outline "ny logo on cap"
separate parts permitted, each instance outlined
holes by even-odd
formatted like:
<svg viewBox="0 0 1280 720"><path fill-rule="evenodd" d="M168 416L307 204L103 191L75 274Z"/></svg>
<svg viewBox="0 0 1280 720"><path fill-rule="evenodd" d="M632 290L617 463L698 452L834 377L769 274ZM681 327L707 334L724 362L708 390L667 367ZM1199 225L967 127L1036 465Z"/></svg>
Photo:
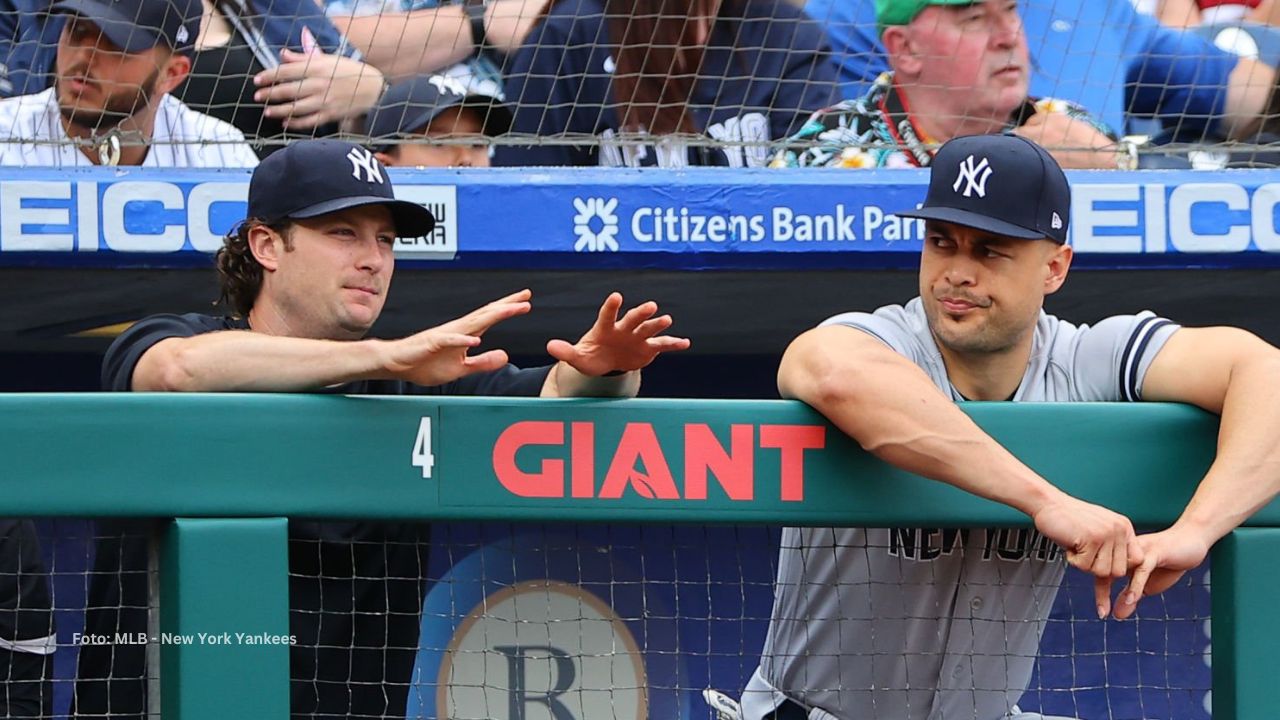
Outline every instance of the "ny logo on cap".
<svg viewBox="0 0 1280 720"><path fill-rule="evenodd" d="M993 171L990 167L988 161L985 157L979 162L975 164L974 155L970 155L959 165L959 175L953 185L953 191L960 192L965 197L971 197L975 191L980 199L986 196L986 184ZM965 184L963 191L961 189L961 183Z"/></svg>
<svg viewBox="0 0 1280 720"><path fill-rule="evenodd" d="M185 26L179 26L179 27L175 35L175 43L179 45L185 44L189 39L189 32Z"/></svg>
<svg viewBox="0 0 1280 720"><path fill-rule="evenodd" d="M458 80L452 77L437 74L429 77L428 82L436 88L439 93L444 94L467 95L467 88Z"/></svg>
<svg viewBox="0 0 1280 720"><path fill-rule="evenodd" d="M351 161L353 178L360 179L362 169L365 182L376 182L380 184L384 183L380 164L371 152L364 148L355 147L347 154L347 158Z"/></svg>

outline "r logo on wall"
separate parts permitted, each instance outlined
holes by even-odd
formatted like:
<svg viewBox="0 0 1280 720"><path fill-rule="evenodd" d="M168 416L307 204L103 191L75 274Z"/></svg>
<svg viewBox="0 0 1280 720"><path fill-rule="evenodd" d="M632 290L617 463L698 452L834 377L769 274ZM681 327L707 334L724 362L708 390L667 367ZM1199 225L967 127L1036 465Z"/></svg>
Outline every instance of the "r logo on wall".
<svg viewBox="0 0 1280 720"><path fill-rule="evenodd" d="M644 528L605 526L551 526L513 530L509 524L434 524L417 659L406 706L407 717L437 720L639 720L647 718L690 717L705 705L697 689L707 686L710 653L671 651L687 647L680 634L686 630L699 639L715 636L735 637L737 627L727 622L723 630L703 619L683 628L675 609L709 598L708 586L645 581L706 574L703 556L677 549L669 532L653 538ZM717 606L726 619L767 615L768 603L745 612L739 605L740 592ZM683 603L676 595L688 591Z"/></svg>
<svg viewBox="0 0 1280 720"><path fill-rule="evenodd" d="M643 657L632 633L609 605L586 589L560 581L543 579L521 582L490 595L467 615L456 631L440 665L436 694L436 718L520 720L585 720L591 718L638 720L648 717L648 684Z"/></svg>

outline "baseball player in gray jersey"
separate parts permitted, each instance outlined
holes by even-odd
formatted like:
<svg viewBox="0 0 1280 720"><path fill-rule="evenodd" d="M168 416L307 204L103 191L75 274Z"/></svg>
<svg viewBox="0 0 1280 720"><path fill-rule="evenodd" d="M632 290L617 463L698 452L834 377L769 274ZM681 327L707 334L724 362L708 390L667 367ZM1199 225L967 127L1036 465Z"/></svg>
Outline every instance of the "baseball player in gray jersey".
<svg viewBox="0 0 1280 720"><path fill-rule="evenodd" d="M971 136L948 141L935 157L926 202L920 210L900 215L925 219L919 297L903 305L838 315L796 338L782 359L778 377L781 395L807 402L876 456L896 466L1011 506L1033 518L1034 530L922 530L787 528L783 534L773 614L761 661L741 700L745 719L836 718L851 720L1025 720L1042 717L1018 709L1066 563L1095 576L1098 617L1131 615L1140 596L1162 591L1201 562L1212 544L1272 498L1280 487L1280 382L1280 351L1245 331L1226 327L1186 329L1150 313L1107 318L1093 326L1077 326L1043 313L1043 298L1062 287L1073 253L1066 241L1071 196L1066 178L1051 156L1032 142L1013 136ZM1192 403L1222 416L1218 456L1177 524L1162 532L1137 537L1126 518L1063 493L1008 453L953 404L963 399L1066 402L1151 400ZM1131 579L1112 607L1111 582L1127 575Z"/></svg>

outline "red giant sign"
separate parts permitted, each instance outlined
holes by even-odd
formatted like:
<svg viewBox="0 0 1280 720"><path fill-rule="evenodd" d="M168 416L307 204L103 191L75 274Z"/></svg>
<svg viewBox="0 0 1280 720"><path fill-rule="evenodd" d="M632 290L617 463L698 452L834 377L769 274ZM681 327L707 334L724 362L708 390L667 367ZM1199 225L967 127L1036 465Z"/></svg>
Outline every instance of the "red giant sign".
<svg viewBox="0 0 1280 720"><path fill-rule="evenodd" d="M627 423L615 447L607 458L608 464L602 483L598 484L595 422L522 421L505 428L493 446L492 467L499 482L514 495L533 498L621 498L628 486L643 497L658 499L706 500L709 474L713 476L731 500L749 501L755 498L755 457L757 449L773 449L779 451L780 500L801 501L804 497L804 451L825 448L825 426L731 424L729 447L727 451L706 423L686 423L683 428L683 461L679 483L667 458L671 449L662 449L652 424L643 422ZM530 446L545 446L559 449L553 456L542 459L536 472L523 471L517 464L517 453Z"/></svg>

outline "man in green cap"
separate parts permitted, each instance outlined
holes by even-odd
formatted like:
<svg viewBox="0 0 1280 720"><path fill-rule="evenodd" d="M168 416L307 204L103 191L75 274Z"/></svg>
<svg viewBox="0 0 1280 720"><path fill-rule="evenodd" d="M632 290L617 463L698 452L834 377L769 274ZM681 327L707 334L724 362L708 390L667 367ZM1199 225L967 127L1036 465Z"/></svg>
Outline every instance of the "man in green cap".
<svg viewBox="0 0 1280 720"><path fill-rule="evenodd" d="M866 96L817 112L797 134L782 144L770 166L883 167L928 167L935 148L950 139L968 135L1007 133L1021 135L1049 149L1061 166L1071 168L1115 168L1126 164L1115 134L1080 107L1061 100L1028 97L1030 59L1025 35L1015 0L876 0L877 23L893 71L881 75Z"/></svg>

